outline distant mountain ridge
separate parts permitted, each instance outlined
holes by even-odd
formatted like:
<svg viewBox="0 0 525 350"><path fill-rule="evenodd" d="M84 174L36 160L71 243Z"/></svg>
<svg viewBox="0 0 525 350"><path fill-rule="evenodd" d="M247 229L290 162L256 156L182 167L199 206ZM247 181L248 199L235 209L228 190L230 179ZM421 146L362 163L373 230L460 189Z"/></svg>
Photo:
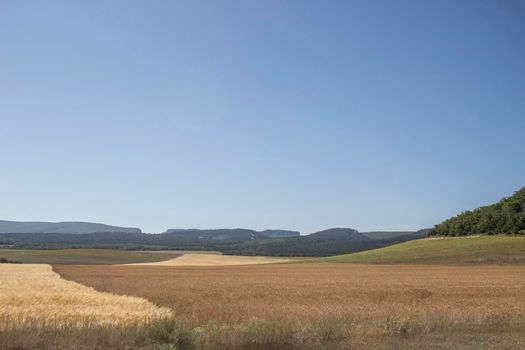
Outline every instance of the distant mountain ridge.
<svg viewBox="0 0 525 350"><path fill-rule="evenodd" d="M162 250L166 249L197 250L208 250L219 251L225 254L236 255L297 256L325 256L360 251L389 245L419 238L426 234L426 230L407 232L382 233L385 238L380 235L375 235L378 239L372 238L353 229L347 228L333 228L302 236L297 231L277 230L258 231L246 229L223 229L209 230L187 229L172 229L160 234L155 234L116 232L101 232L80 234L62 233L0 233L0 246L23 249L92 248L107 248L137 250Z"/></svg>
<svg viewBox="0 0 525 350"><path fill-rule="evenodd" d="M303 236L303 238L312 241L316 241L322 240L320 241L333 240L346 240L363 241L367 241L371 239L367 236L360 233L357 230L349 228L331 228L307 235Z"/></svg>
<svg viewBox="0 0 525 350"><path fill-rule="evenodd" d="M77 234L85 234L101 232L111 232L134 233L141 233L142 231L138 228L121 227L97 223L85 222L77 222L73 221L69 222L24 222L0 220L0 233L54 233Z"/></svg>
<svg viewBox="0 0 525 350"><path fill-rule="evenodd" d="M240 255L261 255L284 256L327 256L360 251L387 246L424 237L427 233L428 229L416 231L398 232L392 233L390 236L388 232L381 233L388 238L380 237L378 239L372 238L353 229L347 228L333 228L306 235L282 239L269 239L257 241L247 241L240 244L227 246L223 251L225 254Z"/></svg>
<svg viewBox="0 0 525 350"><path fill-rule="evenodd" d="M369 232L359 232L362 234L372 239L384 239L391 238L399 236L402 236L415 233L413 232L415 231L373 231ZM425 230L420 230L419 232L423 231ZM428 231L429 231L429 229L425 229ZM421 233L425 233L427 232L423 232Z"/></svg>
<svg viewBox="0 0 525 350"><path fill-rule="evenodd" d="M208 239L214 240L235 239L246 240L266 238L275 238L298 237L300 236L300 232L287 230L270 230L258 231L247 229L235 228L237 229L169 229L165 232L163 234L171 235L186 239L194 239L196 238L201 240Z"/></svg>

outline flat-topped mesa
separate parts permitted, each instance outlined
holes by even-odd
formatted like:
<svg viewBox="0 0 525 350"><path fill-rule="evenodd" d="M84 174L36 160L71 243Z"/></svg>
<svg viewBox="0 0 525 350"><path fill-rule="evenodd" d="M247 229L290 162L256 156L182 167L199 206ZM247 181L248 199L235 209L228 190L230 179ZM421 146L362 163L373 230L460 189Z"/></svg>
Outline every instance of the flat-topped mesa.
<svg viewBox="0 0 525 350"><path fill-rule="evenodd" d="M307 236L312 239L346 239L360 241L367 241L371 239L371 238L365 235L358 232L357 230L349 228L331 228L319 232L313 233Z"/></svg>
<svg viewBox="0 0 525 350"><path fill-rule="evenodd" d="M187 239L204 240L202 239L223 240L230 240L234 239L245 240L272 238L280 238L299 237L301 232L286 230L269 230L259 231L248 229L234 228L236 229L169 229L162 234L167 234Z"/></svg>

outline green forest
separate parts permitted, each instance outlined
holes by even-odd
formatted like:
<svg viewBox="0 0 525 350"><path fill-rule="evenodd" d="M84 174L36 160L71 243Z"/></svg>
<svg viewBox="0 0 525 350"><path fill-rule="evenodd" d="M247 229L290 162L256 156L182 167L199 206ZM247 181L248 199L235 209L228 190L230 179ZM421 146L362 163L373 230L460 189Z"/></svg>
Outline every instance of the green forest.
<svg viewBox="0 0 525 350"><path fill-rule="evenodd" d="M438 236L464 236L476 234L525 234L525 187L508 197L503 199L497 203L492 205L481 207L472 211L468 211L447 220L437 225L430 231L429 235Z"/></svg>

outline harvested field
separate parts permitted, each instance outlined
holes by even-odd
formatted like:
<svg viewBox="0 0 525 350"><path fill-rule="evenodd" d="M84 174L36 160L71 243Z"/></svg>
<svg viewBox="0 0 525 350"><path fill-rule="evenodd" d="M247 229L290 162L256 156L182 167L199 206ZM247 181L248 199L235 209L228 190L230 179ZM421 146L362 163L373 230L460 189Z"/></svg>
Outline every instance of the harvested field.
<svg viewBox="0 0 525 350"><path fill-rule="evenodd" d="M288 262L293 260L289 259L256 256L234 256L214 254L184 254L184 255L168 260L150 263L136 263L131 265L144 265L167 266L217 266L240 265L245 265L262 264Z"/></svg>
<svg viewBox="0 0 525 350"><path fill-rule="evenodd" d="M410 348L417 339L418 349L439 348L445 345L466 344L459 349L491 348L516 348L525 347L525 337L521 331L525 325L525 267L474 266L464 267L412 265L367 265L312 263L240 266L185 267L147 266L56 266L55 270L64 277L93 287L101 291L144 297L158 305L174 309L179 319L190 329L198 329L206 343L213 342L235 348L242 348L242 340L253 328L258 329L257 336L269 338L277 332L290 332L280 336L293 338L300 329L325 334L314 336L325 339L324 343L345 348Z"/></svg>

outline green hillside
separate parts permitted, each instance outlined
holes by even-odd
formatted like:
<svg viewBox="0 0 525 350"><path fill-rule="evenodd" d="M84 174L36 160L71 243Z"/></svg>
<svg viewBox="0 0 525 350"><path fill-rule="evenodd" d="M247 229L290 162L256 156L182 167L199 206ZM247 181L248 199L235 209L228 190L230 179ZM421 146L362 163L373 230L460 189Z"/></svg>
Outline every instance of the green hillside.
<svg viewBox="0 0 525 350"><path fill-rule="evenodd" d="M505 198L495 204L478 208L472 211L468 211L447 220L437 225L431 230L429 234L435 236L464 236L476 234L514 234L518 233L525 234L525 187L514 193L511 197Z"/></svg>
<svg viewBox="0 0 525 350"><path fill-rule="evenodd" d="M500 265L521 264L525 265L525 237L519 236L484 236L478 237L473 236L469 237L445 238L435 238L415 240L382 248L350 254L342 255L319 259L316 261L354 263L411 263L457 265L492 264Z"/></svg>

